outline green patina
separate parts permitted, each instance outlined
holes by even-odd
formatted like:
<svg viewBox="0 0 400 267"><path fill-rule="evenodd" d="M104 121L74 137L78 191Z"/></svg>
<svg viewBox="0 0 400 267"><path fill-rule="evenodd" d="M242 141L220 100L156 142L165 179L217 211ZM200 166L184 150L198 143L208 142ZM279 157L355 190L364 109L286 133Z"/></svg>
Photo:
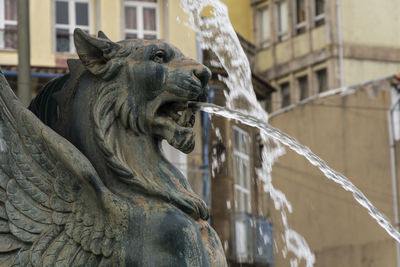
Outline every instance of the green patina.
<svg viewBox="0 0 400 267"><path fill-rule="evenodd" d="M80 59L68 61L70 73L47 84L32 102L28 110L16 99L2 74L0 80L0 265L4 265L123 266L227 266L220 239L206 221L208 217L208 209L205 204L191 189L185 177L165 158L160 150L160 143L163 139L176 148L188 154L194 147L194 112L188 105L188 101L204 101L207 96L207 83L210 77L210 71L201 64L184 56L178 49L163 41L128 40L115 43L111 41L101 32L97 38L77 29L74 34L76 49Z"/></svg>

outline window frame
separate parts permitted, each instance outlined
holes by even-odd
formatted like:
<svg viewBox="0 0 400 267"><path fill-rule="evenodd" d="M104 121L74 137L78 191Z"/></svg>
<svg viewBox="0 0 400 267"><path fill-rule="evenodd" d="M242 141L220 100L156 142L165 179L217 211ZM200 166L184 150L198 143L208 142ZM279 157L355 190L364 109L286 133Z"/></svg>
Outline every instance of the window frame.
<svg viewBox="0 0 400 267"><path fill-rule="evenodd" d="M122 33L123 39L126 39L126 34L136 34L137 39L143 39L146 34L152 35L156 35L156 39L160 39L160 35L159 12L159 4L158 0L155 3L151 2L142 2L133 0L129 1L125 0L122 0L122 10L121 8L122 16ZM156 26L156 31L144 30L143 15L143 8L155 8ZM125 8L128 7L136 7L137 17L136 15L137 28L136 30L132 29L127 29L125 21Z"/></svg>
<svg viewBox="0 0 400 267"><path fill-rule="evenodd" d="M300 35L306 32L307 30L307 15L306 0L296 0L293 2L295 2L294 6L295 10L294 14L296 15L294 17L295 21L295 31L296 35ZM305 8L304 12L305 12L304 19L305 20L299 23L298 21L299 19L298 8L298 1L304 1Z"/></svg>
<svg viewBox="0 0 400 267"><path fill-rule="evenodd" d="M16 20L6 20L5 17L5 11L6 13L5 4L5 0L0 0L0 7L2 7L3 12L0 12L0 50L5 50L16 51L17 49L18 48L6 47L5 46L5 29L6 25L18 26L18 19ZM18 11L18 3L17 5L17 13Z"/></svg>
<svg viewBox="0 0 400 267"><path fill-rule="evenodd" d="M276 32L277 42L282 42L288 39L289 37L289 26L288 7L289 9L288 1L286 0L279 0L281 1L277 1L273 4L275 4L276 22ZM279 28L283 28L282 25L281 21L282 21L286 18L283 18L282 11L282 4L285 3L286 3L286 13L287 27L286 32L283 32L282 29L280 30Z"/></svg>
<svg viewBox="0 0 400 267"><path fill-rule="evenodd" d="M281 99L281 108L283 108L287 107L291 105L291 85L290 81L286 81L279 84L280 95ZM284 101L283 87L287 85L288 91L288 104L285 104Z"/></svg>
<svg viewBox="0 0 400 267"><path fill-rule="evenodd" d="M268 38L267 38L263 40L263 32L265 25L264 27L263 19L263 15L265 11L268 15L268 18L269 22L271 21L271 13L268 5L267 5L257 8L257 18L259 30L258 40L259 39L258 43L260 48L262 49L267 48L270 46L271 40L271 34L270 23L269 23L267 23L266 27L269 27L268 34Z"/></svg>
<svg viewBox="0 0 400 267"><path fill-rule="evenodd" d="M91 0L52 0L53 28L53 38L52 36L53 42L53 49L54 53L59 54L72 54L76 53L76 50L74 42L73 33L75 28L78 27L83 30L89 31L89 34L93 34L92 25L92 7ZM75 3L88 3L88 26L76 25ZM63 2L68 2L68 24L56 24L56 1ZM57 29L67 29L70 37L69 41L70 49L69 51L57 51Z"/></svg>
<svg viewBox="0 0 400 267"><path fill-rule="evenodd" d="M316 84L317 92L318 94L326 92L329 90L328 72L328 71L327 67L323 67L314 70ZM320 72L325 72L325 82L326 88L323 90L321 90L319 75Z"/></svg>
<svg viewBox="0 0 400 267"><path fill-rule="evenodd" d="M303 75L296 77L297 84L299 95L299 101L301 101L308 98L310 94L309 85L309 78L307 74ZM306 91L305 96L302 97L302 89L301 83L303 80L304 79L306 84L305 93Z"/></svg>
<svg viewBox="0 0 400 267"><path fill-rule="evenodd" d="M325 13L326 15L325 8L325 4L326 4L325 0L323 0L324 2L324 8L323 13L319 14L317 14L317 1L319 0L314 0L314 6L313 4L314 10L314 27L316 28L325 25Z"/></svg>
<svg viewBox="0 0 400 267"><path fill-rule="evenodd" d="M236 164L239 158L240 162L245 161L247 164L247 171L243 178L248 180L243 180L243 186L235 182L241 177L236 177L237 173L234 171L234 178L233 182L234 188L234 202L235 212L251 213L252 209L251 200L251 183L250 160L250 136L248 132L234 125L232 128L234 135L236 130L240 136L244 135L247 139L247 148L248 152L247 153L240 151L240 145L235 143L235 139L233 146L233 163ZM245 199L244 195L247 195L249 201L248 205L244 203ZM240 204L241 202L243 208L244 206L244 210L239 210ZM237 190L241 194L237 195ZM246 189L246 183L249 186ZM241 140L241 138L238 139Z"/></svg>

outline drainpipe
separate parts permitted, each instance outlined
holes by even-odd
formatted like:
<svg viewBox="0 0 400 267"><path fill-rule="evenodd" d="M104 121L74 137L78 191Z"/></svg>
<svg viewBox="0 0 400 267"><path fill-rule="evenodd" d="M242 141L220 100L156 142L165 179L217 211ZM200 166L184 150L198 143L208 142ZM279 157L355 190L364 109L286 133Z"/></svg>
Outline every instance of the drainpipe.
<svg viewBox="0 0 400 267"><path fill-rule="evenodd" d="M336 5L337 25L338 42L339 50L339 72L340 86L338 87L344 87L344 83L343 64L343 43L342 34L341 17L341 13L340 8L341 4L340 0L336 0Z"/></svg>
<svg viewBox="0 0 400 267"><path fill-rule="evenodd" d="M163 3L163 23L164 29L163 27L164 33L164 37L165 41L169 42L169 21L168 23L169 18L169 14L168 9L169 11L169 6L168 0L164 0Z"/></svg>
<svg viewBox="0 0 400 267"><path fill-rule="evenodd" d="M23 104L26 106L28 106L31 100L31 90L30 55L30 42L29 19L29 1L25 0L18 0L18 73L19 71L18 80L18 96Z"/></svg>
<svg viewBox="0 0 400 267"><path fill-rule="evenodd" d="M393 116L393 112L398 105L400 100L400 96L398 96L396 100L389 109L387 114L388 118L389 135L390 153L390 164L391 168L392 186L393 200L394 210L394 214L395 226L398 231L399 229L399 209L398 211L399 205L398 201L397 182L396 166L395 153L395 144L394 135ZM400 267L400 243L396 242L397 262L397 267Z"/></svg>

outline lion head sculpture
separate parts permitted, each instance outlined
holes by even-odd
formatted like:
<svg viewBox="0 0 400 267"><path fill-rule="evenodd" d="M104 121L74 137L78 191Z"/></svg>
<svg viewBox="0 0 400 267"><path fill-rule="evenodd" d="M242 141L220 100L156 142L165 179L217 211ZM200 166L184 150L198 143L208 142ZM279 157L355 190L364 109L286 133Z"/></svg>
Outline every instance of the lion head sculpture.
<svg viewBox="0 0 400 267"><path fill-rule="evenodd" d="M207 94L207 83L210 76L209 70L201 64L184 56L178 49L162 41L129 40L113 43L101 31L98 37L91 36L78 29L74 33L75 46L80 59L68 60L70 73L56 79L45 85L29 107L33 114L16 98L0 70L0 123L2 147L0 154L0 190L3 197L0 202L0 208L3 212L1 242L9 245L0 247L1 265L14 266L161 266L222 267L227 265L223 247L216 233L208 223L208 209L204 202L192 192L186 177L163 156L160 146L161 140L166 139L171 145L184 152L190 152L194 146L194 112L189 106L189 101L205 101Z"/></svg>
<svg viewBox="0 0 400 267"><path fill-rule="evenodd" d="M188 153L194 149L194 134L192 129L195 118L194 114L188 106L188 101L205 101L207 97L207 84L210 77L210 72L206 67L191 59L184 56L178 49L163 41L127 40L116 43L109 40L104 34L100 33L101 40L82 33L78 30L75 38L76 48L81 61L86 68L95 75L105 81L113 80L106 90L114 90L114 98L107 101L115 102L113 106L114 114L119 119L123 126L137 134L150 134L159 139L166 139L168 143L183 152Z"/></svg>
<svg viewBox="0 0 400 267"><path fill-rule="evenodd" d="M68 60L70 73L47 84L31 104L30 109L45 123L76 146L91 162L107 187L119 194L127 197L139 193L164 198L195 218L208 218L208 210L204 202L195 195L184 176L163 156L160 150L160 142L164 139L172 146L186 153L191 152L195 146L193 127L195 120L195 112L189 106L189 101L205 101L207 96L207 85L211 72L203 65L192 59L186 57L174 46L159 40L127 40L113 43L100 31L98 37L90 36L78 28L74 33L75 44L79 59Z"/></svg>

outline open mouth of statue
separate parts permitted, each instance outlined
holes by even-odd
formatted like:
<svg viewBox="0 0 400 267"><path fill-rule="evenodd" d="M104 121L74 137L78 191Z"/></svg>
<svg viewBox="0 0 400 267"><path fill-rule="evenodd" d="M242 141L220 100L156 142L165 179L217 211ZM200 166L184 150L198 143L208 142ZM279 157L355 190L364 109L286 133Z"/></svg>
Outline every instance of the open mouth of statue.
<svg viewBox="0 0 400 267"><path fill-rule="evenodd" d="M185 153L190 153L194 149L195 141L193 129L195 122L195 110L190 107L187 101L168 101L161 105L156 112L155 120L153 122L153 131L159 136L167 140L170 145Z"/></svg>
<svg viewBox="0 0 400 267"><path fill-rule="evenodd" d="M160 116L166 117L170 119L176 124L180 127L189 128L193 128L193 127L195 123L195 113L193 109L189 107L188 102L167 102L160 107L157 113Z"/></svg>

